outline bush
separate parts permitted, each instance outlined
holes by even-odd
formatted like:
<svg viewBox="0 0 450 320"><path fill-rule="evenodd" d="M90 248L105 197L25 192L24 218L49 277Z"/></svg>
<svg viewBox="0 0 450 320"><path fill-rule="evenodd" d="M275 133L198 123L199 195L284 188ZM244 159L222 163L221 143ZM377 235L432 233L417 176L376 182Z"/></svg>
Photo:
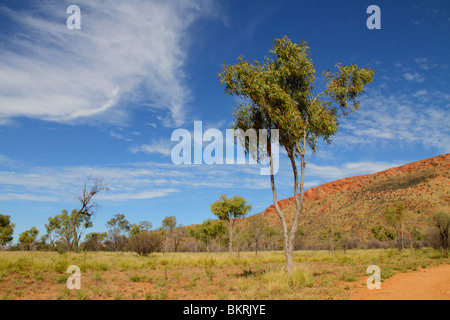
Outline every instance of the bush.
<svg viewBox="0 0 450 320"><path fill-rule="evenodd" d="M137 253L141 256L146 256L156 251L160 248L162 241L162 236L158 233L149 231L145 231L134 235L129 238L128 245L130 250Z"/></svg>
<svg viewBox="0 0 450 320"><path fill-rule="evenodd" d="M380 240L374 239L367 242L367 248L370 249L378 249L382 247L382 244Z"/></svg>

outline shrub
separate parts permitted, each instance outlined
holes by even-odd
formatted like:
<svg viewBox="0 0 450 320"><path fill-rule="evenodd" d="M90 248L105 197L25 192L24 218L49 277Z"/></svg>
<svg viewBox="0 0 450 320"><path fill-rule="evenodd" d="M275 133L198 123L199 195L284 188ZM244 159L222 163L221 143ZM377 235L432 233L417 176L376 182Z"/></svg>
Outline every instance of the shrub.
<svg viewBox="0 0 450 320"><path fill-rule="evenodd" d="M155 232L146 231L134 235L130 237L128 243L130 250L142 256L146 256L156 251L160 247L162 242L162 238L160 234Z"/></svg>
<svg viewBox="0 0 450 320"><path fill-rule="evenodd" d="M367 248L370 249L377 249L381 248L382 244L380 240L374 239L367 242Z"/></svg>
<svg viewBox="0 0 450 320"><path fill-rule="evenodd" d="M432 217L432 224L436 231L437 231L438 247L442 248L447 256L448 252L449 245L450 223L450 215L446 213L442 212L436 212Z"/></svg>

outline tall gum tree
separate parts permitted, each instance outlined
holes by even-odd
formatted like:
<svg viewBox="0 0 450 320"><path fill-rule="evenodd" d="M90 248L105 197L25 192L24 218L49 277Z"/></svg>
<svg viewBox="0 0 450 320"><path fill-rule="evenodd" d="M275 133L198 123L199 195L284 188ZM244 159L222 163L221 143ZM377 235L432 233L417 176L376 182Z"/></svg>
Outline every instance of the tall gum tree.
<svg viewBox="0 0 450 320"><path fill-rule="evenodd" d="M339 118L357 110L359 106L358 97L364 93L364 87L372 81L375 71L367 68L360 68L354 64L347 66L337 63L334 72L327 71L322 74L325 80L325 88L317 92L314 86L316 70L310 56L309 46L306 42L294 43L286 36L275 40L274 48L270 50L263 63L257 61L249 62L241 56L235 65L224 65L218 76L221 85L225 87L225 93L239 97L243 102L238 104L235 112L233 129L245 131L249 129L266 129L269 137L272 133L271 128L278 130L279 144L285 149L291 164L294 178L294 196L296 208L292 224L288 229L286 217L278 205L274 171L273 156L270 142L258 141L257 150L251 150L252 145L243 141L243 147L257 160L269 159L271 185L275 209L281 221L286 261L286 271L292 274L294 241L304 200L304 184L306 160L305 155L308 146L315 154L319 139L331 144L331 137L338 131ZM300 177L298 171L297 162L300 158Z"/></svg>

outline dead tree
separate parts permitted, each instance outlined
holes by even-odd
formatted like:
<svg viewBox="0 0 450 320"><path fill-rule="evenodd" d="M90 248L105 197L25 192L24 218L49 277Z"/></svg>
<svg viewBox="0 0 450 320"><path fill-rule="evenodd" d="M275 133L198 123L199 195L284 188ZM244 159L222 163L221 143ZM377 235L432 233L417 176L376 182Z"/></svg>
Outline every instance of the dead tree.
<svg viewBox="0 0 450 320"><path fill-rule="evenodd" d="M73 242L73 248L75 253L78 253L78 244L79 240L78 237L77 222L79 218L83 215L90 217L95 213L95 210L98 206L94 198L99 192L103 191L107 191L108 189L103 183L103 179L99 178L88 178L85 182L82 190L82 194L77 197L77 198L80 203L80 209L77 210L72 222L73 226L73 233L74 237Z"/></svg>

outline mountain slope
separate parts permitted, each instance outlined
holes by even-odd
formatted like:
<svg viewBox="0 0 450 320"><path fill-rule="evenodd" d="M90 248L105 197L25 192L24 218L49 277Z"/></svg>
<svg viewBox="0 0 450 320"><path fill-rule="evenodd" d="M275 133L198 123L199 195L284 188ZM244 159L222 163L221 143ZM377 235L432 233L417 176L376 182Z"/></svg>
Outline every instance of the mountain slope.
<svg viewBox="0 0 450 320"><path fill-rule="evenodd" d="M415 162L373 174L347 178L327 183L317 187L309 189L305 193L304 209L300 218L300 223L306 231L306 238L316 239L320 232L324 231L332 226L344 232L347 236L359 238L365 240L371 237L370 229L384 221L383 214L386 206L392 207L396 202L403 202L407 208L408 220L408 228L415 228L422 232L427 232L429 216L437 210L450 212L450 153L435 157ZM288 221L292 221L295 205L293 197L279 201L280 208L288 216ZM281 226L273 205L259 214L267 218L271 225Z"/></svg>

